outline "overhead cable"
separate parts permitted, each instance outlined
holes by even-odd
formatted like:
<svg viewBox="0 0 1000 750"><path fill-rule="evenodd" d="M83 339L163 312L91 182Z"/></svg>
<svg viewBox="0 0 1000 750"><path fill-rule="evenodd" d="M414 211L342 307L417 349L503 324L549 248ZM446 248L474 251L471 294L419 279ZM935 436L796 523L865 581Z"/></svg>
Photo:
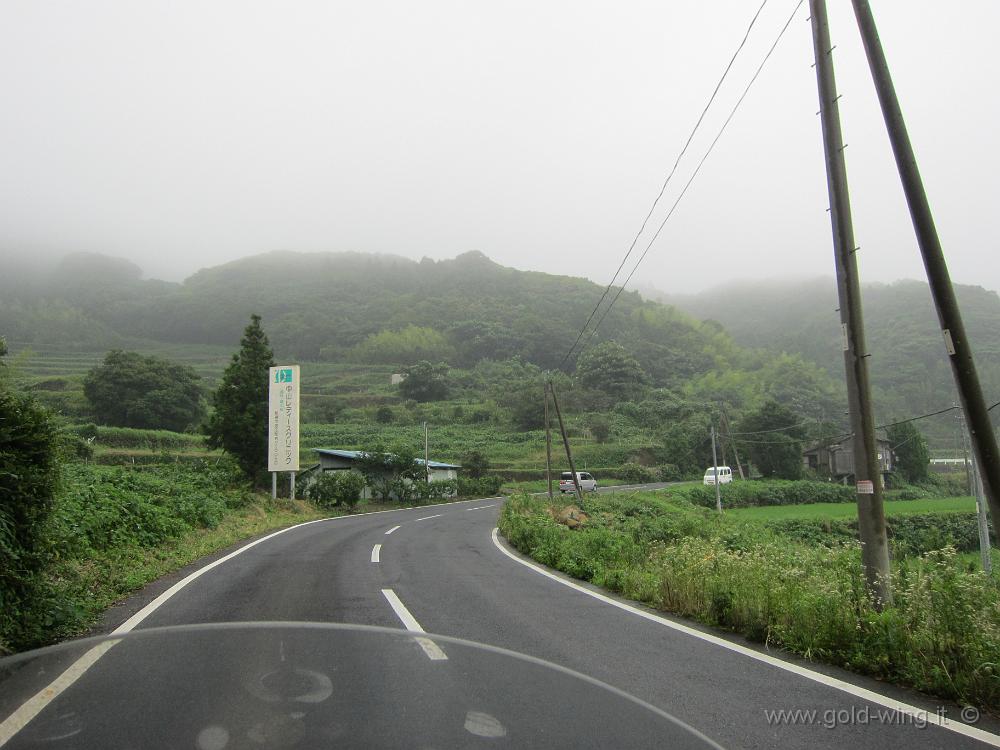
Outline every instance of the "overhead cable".
<svg viewBox="0 0 1000 750"><path fill-rule="evenodd" d="M628 276L591 332L591 339L595 336L601 324L608 314L655 242L666 223L671 217L682 199L731 121L767 62L805 0L800 0L794 9L740 97L693 173L677 198Z"/></svg>
<svg viewBox="0 0 1000 750"><path fill-rule="evenodd" d="M560 369L568 360L584 335L589 325L609 293L636 245L640 237L646 229L647 224L677 169L681 160L686 153L692 141L728 75L738 55L745 45L753 28L768 0L763 1L748 26L744 36L730 60L703 110L697 120L683 147L677 157L660 190L614 275L604 291L574 342L560 363Z"/></svg>

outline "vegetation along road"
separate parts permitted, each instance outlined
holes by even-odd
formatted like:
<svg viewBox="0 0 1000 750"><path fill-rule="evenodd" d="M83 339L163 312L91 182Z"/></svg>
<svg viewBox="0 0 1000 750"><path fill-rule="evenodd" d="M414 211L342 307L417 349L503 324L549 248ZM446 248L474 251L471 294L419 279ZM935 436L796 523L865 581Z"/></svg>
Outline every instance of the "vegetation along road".
<svg viewBox="0 0 1000 750"><path fill-rule="evenodd" d="M246 547L198 576L197 572L152 601L140 594L115 611L126 629L243 621L318 621L414 629L501 646L581 671L657 706L725 747L772 747L777 742L789 747L958 748L1000 743L1000 738L958 721L959 706L935 704L873 681L828 668L820 670L733 639L726 639L619 600L544 569L511 550L495 529L503 500L496 498L357 515L305 523ZM221 715L226 696L211 693L213 681L193 685L175 678L191 666L180 658L174 665L157 665L159 687L146 698L200 706L186 718L191 736L197 736L214 709ZM111 690L99 662L55 701L71 711L74 700ZM486 710L501 723L521 698L517 691L465 697L458 708ZM414 649L408 660L423 660L408 690L419 691L427 678L419 675L447 657L451 644L429 642L425 654ZM356 704L385 703L385 684L351 684L338 687L350 691ZM357 652L352 657L372 663L369 679L379 679L386 654ZM253 660L225 659L226 669L253 671ZM582 717L600 709L581 696L579 728L588 726ZM27 732L15 736L9 747L29 746L32 736ZM955 718L942 727L931 722L945 709ZM191 648L187 660L210 659L204 648ZM576 738L563 738L565 746L583 746L587 737ZM457 673L453 690L462 686Z"/></svg>

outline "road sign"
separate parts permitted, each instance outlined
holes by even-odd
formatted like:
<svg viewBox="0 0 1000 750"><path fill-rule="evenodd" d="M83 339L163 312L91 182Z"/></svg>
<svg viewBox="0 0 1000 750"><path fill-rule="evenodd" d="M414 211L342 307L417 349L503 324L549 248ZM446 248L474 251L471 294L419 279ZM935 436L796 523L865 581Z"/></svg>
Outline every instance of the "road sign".
<svg viewBox="0 0 1000 750"><path fill-rule="evenodd" d="M299 471L299 424L300 402L300 368L296 365L284 365L270 368L269 375L268 442L268 472Z"/></svg>

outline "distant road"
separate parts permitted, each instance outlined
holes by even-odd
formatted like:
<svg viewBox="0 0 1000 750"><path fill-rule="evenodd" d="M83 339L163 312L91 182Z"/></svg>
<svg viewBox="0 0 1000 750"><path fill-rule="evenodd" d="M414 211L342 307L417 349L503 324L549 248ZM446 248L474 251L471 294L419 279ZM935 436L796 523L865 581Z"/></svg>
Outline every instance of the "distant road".
<svg viewBox="0 0 1000 750"><path fill-rule="evenodd" d="M494 535L501 498L341 518L303 525L249 548L187 584L143 620L138 628L209 622L250 621L316 621L413 628L507 648L582 672L659 707L724 746L736 748L971 748L985 745L960 733L910 720L860 696L872 690L934 713L938 705L915 695L837 670L792 661L789 669L756 657L740 640L725 641L686 622L680 631L665 624L676 621L642 608L633 609L612 598L594 598L592 586L564 584L565 579L529 565ZM122 608L121 620L147 603L139 597ZM959 706L945 706L957 725ZM381 696L357 694L355 700L381 700ZM601 708L583 704L579 711L589 714ZM856 687L847 693L841 680Z"/></svg>

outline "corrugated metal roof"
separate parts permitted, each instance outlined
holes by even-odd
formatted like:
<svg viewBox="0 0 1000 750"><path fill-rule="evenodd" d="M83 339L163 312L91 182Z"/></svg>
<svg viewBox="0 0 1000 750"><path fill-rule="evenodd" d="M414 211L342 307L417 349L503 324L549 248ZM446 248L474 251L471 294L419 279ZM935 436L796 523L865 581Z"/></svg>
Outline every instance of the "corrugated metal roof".
<svg viewBox="0 0 1000 750"><path fill-rule="evenodd" d="M356 460L364 451L329 449L314 449L314 451L320 454L329 455L344 458L350 460ZM452 464L434 461L428 461L427 464L431 469L461 469L461 465ZM424 459L418 457L415 462L420 465L424 465Z"/></svg>

